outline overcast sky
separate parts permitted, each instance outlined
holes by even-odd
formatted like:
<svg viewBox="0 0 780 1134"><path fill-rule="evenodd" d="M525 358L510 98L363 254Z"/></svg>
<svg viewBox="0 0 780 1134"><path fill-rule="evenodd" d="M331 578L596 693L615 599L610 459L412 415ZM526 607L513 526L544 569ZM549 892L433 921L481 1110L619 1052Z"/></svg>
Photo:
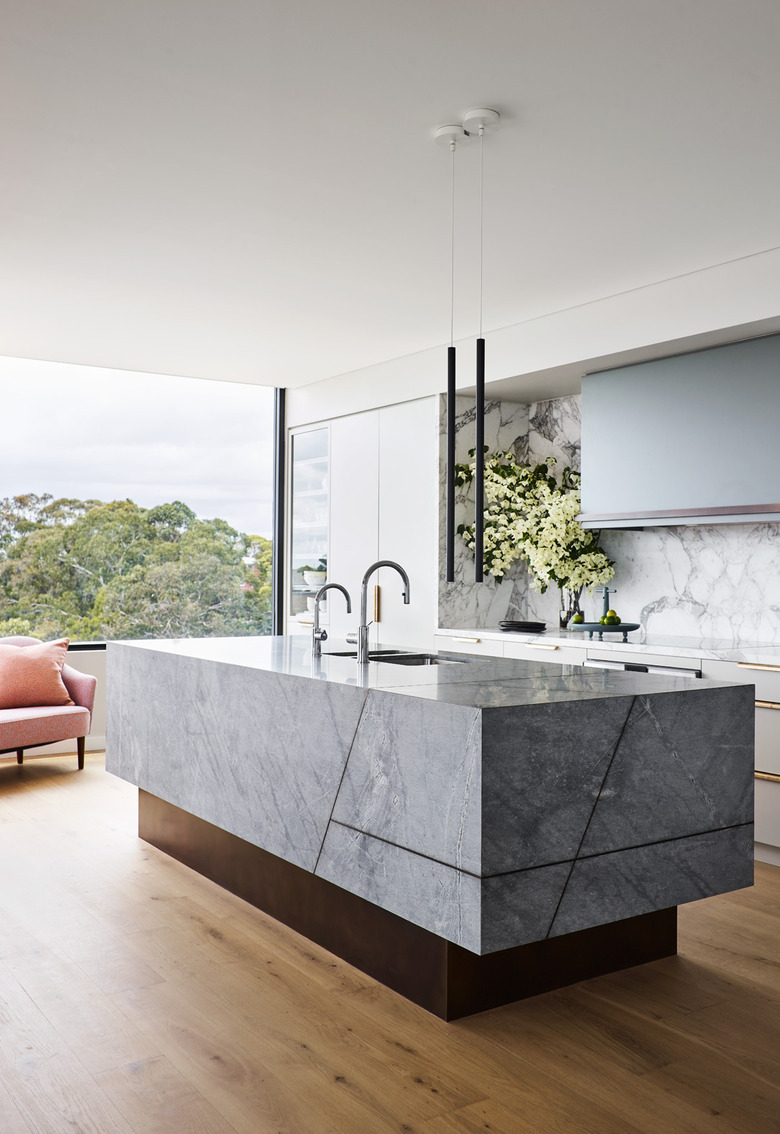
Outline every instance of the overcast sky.
<svg viewBox="0 0 780 1134"><path fill-rule="evenodd" d="M29 493L108 501L128 498L145 507L181 499L202 518L221 517L243 532L272 536L273 424L273 389L237 383L171 377L0 357L0 498Z"/></svg>

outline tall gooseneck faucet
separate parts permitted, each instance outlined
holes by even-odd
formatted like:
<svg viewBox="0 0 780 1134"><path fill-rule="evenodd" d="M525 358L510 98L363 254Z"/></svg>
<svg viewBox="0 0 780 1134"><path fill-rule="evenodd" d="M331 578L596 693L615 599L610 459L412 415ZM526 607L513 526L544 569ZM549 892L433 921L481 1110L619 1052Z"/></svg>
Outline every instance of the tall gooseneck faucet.
<svg viewBox="0 0 780 1134"><path fill-rule="evenodd" d="M388 560L382 560L376 562L369 567L363 578L361 588L361 600L360 623L358 630L357 655L358 664L368 664L368 637L367 594L368 582L371 575L381 567L391 567L399 573L404 583L403 598L404 604L408 605L410 601L410 585L407 573L398 563Z"/></svg>
<svg viewBox="0 0 780 1134"><path fill-rule="evenodd" d="M327 631L320 629L319 621L320 617L320 602L325 593L330 589L335 589L339 591L345 596L347 613L351 613L351 601L349 593L342 585L335 583L327 583L318 590L314 600L314 620L312 634L312 656L316 658L321 656L321 642L327 639Z"/></svg>

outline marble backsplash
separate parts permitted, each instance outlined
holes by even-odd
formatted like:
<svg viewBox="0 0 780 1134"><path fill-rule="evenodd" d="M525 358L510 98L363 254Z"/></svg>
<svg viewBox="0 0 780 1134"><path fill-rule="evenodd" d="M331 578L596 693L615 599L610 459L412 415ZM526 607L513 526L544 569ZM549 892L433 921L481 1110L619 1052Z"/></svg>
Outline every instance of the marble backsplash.
<svg viewBox="0 0 780 1134"><path fill-rule="evenodd" d="M648 634L720 639L731 642L775 643L780 640L780 522L650 528L638 531L615 530L602 533L601 544L615 563L613 606L624 620L640 622ZM501 583L488 576L484 584L473 583L473 555L456 536L456 582L444 583L443 520L440 553L439 624L443 627L495 627L503 618L536 619L557 627L559 597L556 587L541 595L530 586L527 570L515 567ZM489 450L512 450L522 459L535 462L554 456L561 466L580 467L580 398L574 396L537 402L529 406L492 402L487 406L485 436ZM457 461L466 461L474 442L474 408L471 399L457 398ZM444 517L444 474L446 451L446 403L442 397L440 419L441 513ZM596 617L601 611L601 595L583 595L585 617ZM462 497L457 500L456 524L470 520L472 507Z"/></svg>

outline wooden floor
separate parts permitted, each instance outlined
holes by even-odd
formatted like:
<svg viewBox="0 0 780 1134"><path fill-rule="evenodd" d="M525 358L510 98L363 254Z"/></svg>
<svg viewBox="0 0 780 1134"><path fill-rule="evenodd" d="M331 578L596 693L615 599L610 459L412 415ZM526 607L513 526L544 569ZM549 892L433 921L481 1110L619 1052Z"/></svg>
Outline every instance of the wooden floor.
<svg viewBox="0 0 780 1134"><path fill-rule="evenodd" d="M780 868L758 864L756 888L680 908L680 956L445 1025L136 838L136 790L104 772L101 756L87 756L85 772L77 773L75 757L0 763L0 1133L9 1134L379 1134L389 1131L423 1134L583 1134L780 1133Z"/></svg>

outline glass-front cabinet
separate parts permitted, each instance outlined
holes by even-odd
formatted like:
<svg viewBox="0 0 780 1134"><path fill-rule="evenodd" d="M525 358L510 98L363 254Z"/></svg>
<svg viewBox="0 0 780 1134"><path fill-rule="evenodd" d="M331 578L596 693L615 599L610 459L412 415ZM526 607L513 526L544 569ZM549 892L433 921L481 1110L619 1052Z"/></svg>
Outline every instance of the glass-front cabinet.
<svg viewBox="0 0 780 1134"><path fill-rule="evenodd" d="M325 427L294 433L291 437L290 500L290 552L289 557L288 632L307 631L312 624L314 595L327 579L329 515L329 428Z"/></svg>

